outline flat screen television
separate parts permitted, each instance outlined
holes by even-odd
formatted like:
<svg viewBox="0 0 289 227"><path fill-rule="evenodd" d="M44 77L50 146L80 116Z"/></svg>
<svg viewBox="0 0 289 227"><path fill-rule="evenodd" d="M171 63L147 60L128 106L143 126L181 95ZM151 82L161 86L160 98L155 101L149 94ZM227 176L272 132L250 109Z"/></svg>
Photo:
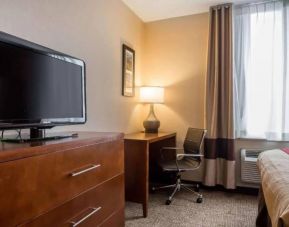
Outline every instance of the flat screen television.
<svg viewBox="0 0 289 227"><path fill-rule="evenodd" d="M61 125L84 124L86 121L86 102L85 79L85 65L84 61L39 45L16 37L2 32L0 32L0 130L17 129L29 128L36 129L43 129Z"/></svg>

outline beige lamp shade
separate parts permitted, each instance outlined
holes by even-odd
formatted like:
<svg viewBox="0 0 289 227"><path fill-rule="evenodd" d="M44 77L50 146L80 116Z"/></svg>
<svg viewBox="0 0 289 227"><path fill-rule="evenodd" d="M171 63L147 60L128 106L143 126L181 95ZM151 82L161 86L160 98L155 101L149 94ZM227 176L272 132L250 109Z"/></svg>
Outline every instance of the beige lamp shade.
<svg viewBox="0 0 289 227"><path fill-rule="evenodd" d="M145 103L164 103L164 88L162 87L146 86L142 86L144 87L140 87L140 102Z"/></svg>

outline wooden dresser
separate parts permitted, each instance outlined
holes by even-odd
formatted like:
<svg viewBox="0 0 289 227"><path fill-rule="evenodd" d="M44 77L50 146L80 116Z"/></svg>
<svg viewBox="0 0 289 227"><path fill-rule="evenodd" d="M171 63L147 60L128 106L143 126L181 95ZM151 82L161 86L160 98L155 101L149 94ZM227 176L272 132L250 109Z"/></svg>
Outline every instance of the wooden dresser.
<svg viewBox="0 0 289 227"><path fill-rule="evenodd" d="M37 142L21 144L0 143L0 227L7 227L14 226L37 227L78 226L82 227L87 226L117 227L124 226L124 167L123 134L117 133L79 133L78 138L64 139L55 141Z"/></svg>

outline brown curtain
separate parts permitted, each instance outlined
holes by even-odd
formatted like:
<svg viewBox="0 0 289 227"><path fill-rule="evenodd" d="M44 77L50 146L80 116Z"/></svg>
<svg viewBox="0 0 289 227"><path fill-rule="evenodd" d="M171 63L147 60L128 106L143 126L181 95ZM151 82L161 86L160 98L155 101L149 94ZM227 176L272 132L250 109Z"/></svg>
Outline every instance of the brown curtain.
<svg viewBox="0 0 289 227"><path fill-rule="evenodd" d="M209 45L207 77L206 106L206 125L209 132L205 141L205 173L204 184L209 186L222 185L230 189L235 188L235 167L234 144L234 130L233 107L233 82L232 59L232 4L224 4L226 5L215 6L210 8L210 22Z"/></svg>

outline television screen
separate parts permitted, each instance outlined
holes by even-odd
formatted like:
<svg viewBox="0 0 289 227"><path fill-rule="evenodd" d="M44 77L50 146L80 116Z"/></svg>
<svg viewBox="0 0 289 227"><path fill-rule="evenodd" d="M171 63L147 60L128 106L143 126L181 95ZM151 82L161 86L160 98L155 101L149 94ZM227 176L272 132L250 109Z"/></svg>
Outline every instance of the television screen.
<svg viewBox="0 0 289 227"><path fill-rule="evenodd" d="M57 125L84 123L86 121L85 104L85 65L83 61L69 56L29 42L21 40L17 43L17 38L13 37L13 41L9 40L9 36L5 35L5 39L0 40L0 129L12 128L39 127L51 127Z"/></svg>

